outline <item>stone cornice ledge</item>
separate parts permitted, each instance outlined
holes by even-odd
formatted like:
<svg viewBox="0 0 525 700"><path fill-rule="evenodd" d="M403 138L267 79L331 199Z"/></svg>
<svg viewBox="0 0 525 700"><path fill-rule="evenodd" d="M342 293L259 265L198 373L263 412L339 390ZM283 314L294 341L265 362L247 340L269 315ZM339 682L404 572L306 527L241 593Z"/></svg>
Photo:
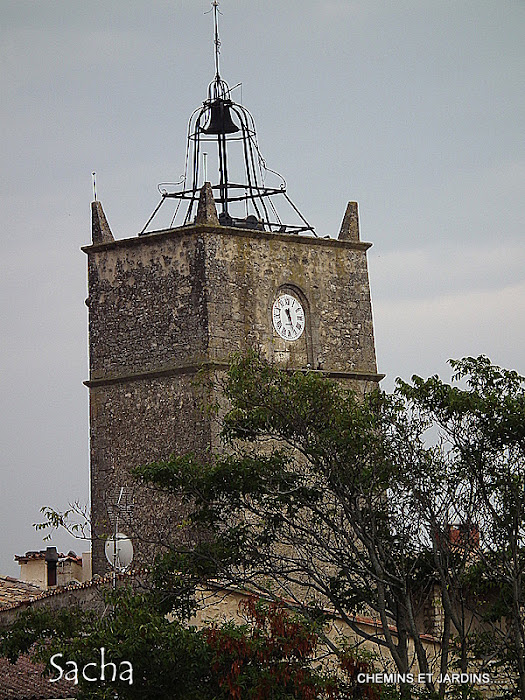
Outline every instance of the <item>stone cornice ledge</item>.
<svg viewBox="0 0 525 700"><path fill-rule="evenodd" d="M218 226L206 224L190 224L181 227L156 231L143 235L101 243L94 244L80 247L82 251L88 254L114 248L131 247L148 243L153 243L161 238L178 237L197 234L210 233L217 235L253 238L260 238L268 240L274 240L293 241L300 244L310 244L316 246L324 246L365 251L371 247L372 243L361 241L348 241L330 237L318 237L296 234L283 234L265 231Z"/></svg>
<svg viewBox="0 0 525 700"><path fill-rule="evenodd" d="M201 370L209 371L214 370L227 370L229 363L225 361L210 361L198 363L190 363L179 365L175 365L144 371L109 375L101 378L94 378L83 382L88 388L94 388L118 384L133 381L139 381L183 374L196 373ZM379 382L386 376L383 374L359 370L347 371L314 370L307 368L286 369L289 372L299 371L304 372L310 372L336 379L349 379L374 382Z"/></svg>

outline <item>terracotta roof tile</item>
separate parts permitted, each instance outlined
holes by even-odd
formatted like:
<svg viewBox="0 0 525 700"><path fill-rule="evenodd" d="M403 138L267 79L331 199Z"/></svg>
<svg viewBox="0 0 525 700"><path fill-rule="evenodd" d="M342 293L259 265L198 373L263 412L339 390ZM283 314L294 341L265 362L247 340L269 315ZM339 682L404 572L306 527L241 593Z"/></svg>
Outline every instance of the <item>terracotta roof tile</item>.
<svg viewBox="0 0 525 700"><path fill-rule="evenodd" d="M49 678L42 676L44 665L34 663L26 656L21 656L15 664L11 664L9 660L0 657L0 700L46 700L63 698L68 699L75 696L75 687L73 683L65 681L50 682Z"/></svg>
<svg viewBox="0 0 525 700"><path fill-rule="evenodd" d="M114 576L111 572L103 576L96 576L89 581L81 583L75 580L70 582L65 586L59 586L43 589L36 586L7 577L0 577L0 582L5 580L31 587L33 591L17 599L9 599L3 602L0 597L0 612L6 610L26 607L24 603L32 603L33 601L62 595L74 590L87 589L106 585L113 582ZM128 572L118 573L115 578L121 582L132 579L137 576L148 573L147 570L138 569Z"/></svg>
<svg viewBox="0 0 525 700"><path fill-rule="evenodd" d="M43 593L43 589L36 585L29 583L10 577L0 577L0 608L10 604L14 604L29 600Z"/></svg>
<svg viewBox="0 0 525 700"><path fill-rule="evenodd" d="M37 551L29 551L22 555L15 555L14 558L18 563L26 563L31 560L45 560L46 550L41 550ZM62 553L57 553L59 561L73 561L77 563L82 564L82 556L76 555L76 552L71 551L66 554Z"/></svg>

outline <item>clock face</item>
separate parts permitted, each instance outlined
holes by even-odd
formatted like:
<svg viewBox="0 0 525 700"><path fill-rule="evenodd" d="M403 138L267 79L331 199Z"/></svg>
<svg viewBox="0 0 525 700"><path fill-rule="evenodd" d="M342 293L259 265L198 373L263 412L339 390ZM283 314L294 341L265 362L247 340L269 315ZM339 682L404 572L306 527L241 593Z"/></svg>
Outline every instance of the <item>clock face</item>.
<svg viewBox="0 0 525 700"><path fill-rule="evenodd" d="M279 336L288 341L295 341L301 336L305 328L305 315L304 310L300 302L290 294L285 293L278 296L273 305L272 312L272 319L274 327Z"/></svg>

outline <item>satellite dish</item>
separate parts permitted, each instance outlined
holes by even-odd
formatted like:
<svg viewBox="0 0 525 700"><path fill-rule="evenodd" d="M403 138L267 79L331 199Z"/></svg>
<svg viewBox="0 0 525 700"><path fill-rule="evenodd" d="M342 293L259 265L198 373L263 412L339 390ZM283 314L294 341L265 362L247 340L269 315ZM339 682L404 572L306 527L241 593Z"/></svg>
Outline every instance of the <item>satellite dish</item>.
<svg viewBox="0 0 525 700"><path fill-rule="evenodd" d="M116 533L115 535L108 538L105 544L105 556L110 565L117 571L123 572L129 567L133 559L133 546L131 541L124 533Z"/></svg>

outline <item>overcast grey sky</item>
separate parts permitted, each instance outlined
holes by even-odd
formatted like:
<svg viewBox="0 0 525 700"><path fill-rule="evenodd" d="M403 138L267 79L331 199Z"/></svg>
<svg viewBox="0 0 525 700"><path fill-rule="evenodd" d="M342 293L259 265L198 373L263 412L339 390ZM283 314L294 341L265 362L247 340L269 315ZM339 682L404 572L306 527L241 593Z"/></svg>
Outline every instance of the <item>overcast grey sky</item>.
<svg viewBox="0 0 525 700"><path fill-rule="evenodd" d="M337 235L347 200L359 201L362 239L374 242L369 258L379 370L388 374L383 386L390 389L396 376L447 374L447 358L484 353L497 363L525 373L524 187L525 183L525 1L519 0L221 0L221 72L231 86L242 81L242 101L255 117L261 150L269 166L285 175L290 195L320 235ZM157 203L157 182L177 180L182 173L187 119L204 98L213 73L212 23L209 0L0 0L1 105L2 343L0 533L0 575L19 575L12 555L45 546L32 527L42 505L65 507L68 501L88 499L88 440L86 307L86 260L79 248L90 241L91 171L97 170L98 195L117 239L136 235ZM86 547L57 537L58 547L80 551Z"/></svg>

